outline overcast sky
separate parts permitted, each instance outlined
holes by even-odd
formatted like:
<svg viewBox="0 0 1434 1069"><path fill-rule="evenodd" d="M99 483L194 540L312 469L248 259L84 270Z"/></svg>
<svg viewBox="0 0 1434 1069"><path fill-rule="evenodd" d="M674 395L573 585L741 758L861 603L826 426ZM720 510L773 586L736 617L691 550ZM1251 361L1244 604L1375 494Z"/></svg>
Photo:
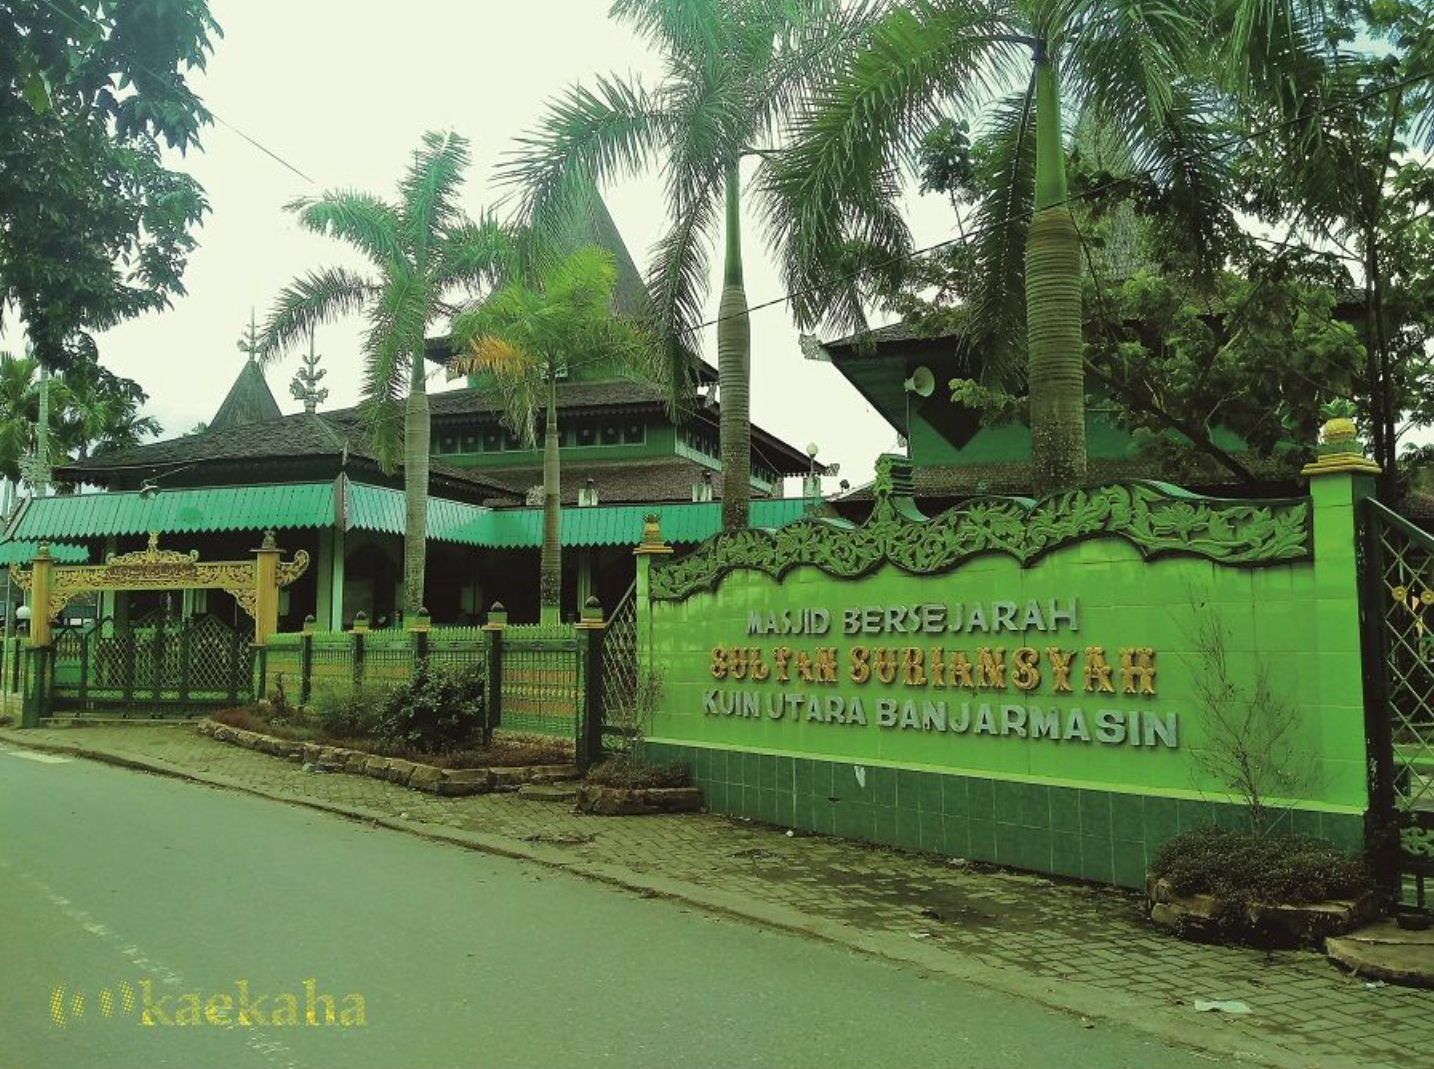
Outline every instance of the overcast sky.
<svg viewBox="0 0 1434 1069"><path fill-rule="evenodd" d="M425 129L453 129L473 141L475 161L464 191L467 208L474 215L501 196L492 169L514 139L537 121L546 100L570 83L609 71L655 78L661 68L642 42L606 17L607 0L526 0L517 4L408 0L397 7L353 3L349 0L210 0L225 33L197 87L212 111L313 178L311 185L219 123L204 133L204 151L179 162L205 186L212 208L185 276L188 293L171 310L126 323L99 338L103 363L143 384L167 436L185 432L214 413L242 363L236 344L255 306L260 320L282 286L301 271L330 264L363 265L337 242L302 232L281 208L293 198L339 185L390 195L405 163ZM823 461L837 461L854 484L868 478L875 455L896 445L896 434L831 366L804 361L785 307L753 314L753 413L755 421L801 448L815 441ZM659 185L651 178L610 187L604 196L636 260L642 268L665 223ZM318 336L333 408L358 398L358 320L325 327ZM759 304L784 292L773 262L751 217L746 221L747 287L750 304ZM913 224L921 243L950 237L951 215L939 198L912 198ZM299 409L287 390L298 360L291 358L268 370L269 385L286 412ZM702 338L705 354L715 359L714 330ZM437 378L433 390L452 388Z"/></svg>

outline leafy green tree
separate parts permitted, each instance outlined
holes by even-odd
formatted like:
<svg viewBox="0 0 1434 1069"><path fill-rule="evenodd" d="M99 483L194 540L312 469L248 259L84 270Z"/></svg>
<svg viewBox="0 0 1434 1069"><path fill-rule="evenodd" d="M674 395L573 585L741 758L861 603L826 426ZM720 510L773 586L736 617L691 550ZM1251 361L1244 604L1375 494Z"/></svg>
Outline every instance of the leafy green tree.
<svg viewBox="0 0 1434 1069"><path fill-rule="evenodd" d="M750 328L743 277L739 166L744 155L761 155L776 143L779 125L810 81L835 62L841 44L855 37L866 19L866 7L833 0L615 0L610 14L638 30L664 57L664 76L655 88L613 76L598 79L595 89L574 87L552 105L536 131L526 136L502 175L523 188L523 215L541 233L558 234L595 184L660 165L665 183L671 228L658 243L649 276L654 331L668 340L675 389L689 384L687 361L708 292L710 247L720 224L726 231L717 329L723 522L728 529L747 526L750 502Z"/></svg>
<svg viewBox="0 0 1434 1069"><path fill-rule="evenodd" d="M148 396L138 383L115 375L97 364L89 363L66 369L61 380L60 407L52 418L58 418L57 431L62 447L80 461L104 451L131 447L160 434L162 429L156 418L140 414Z"/></svg>
<svg viewBox="0 0 1434 1069"><path fill-rule="evenodd" d="M316 327L343 315L362 312L368 322L362 345L364 364L361 407L379 458L389 467L403 466L406 501L404 565L404 611L414 615L424 604L427 505L431 430L426 385L425 340L429 325L458 311L447 299L455 293L471 293L501 277L514 251L509 235L489 217L474 222L458 205L459 184L470 161L469 142L455 133L427 133L400 183L396 203L358 191L336 190L289 205L304 228L339 239L368 257L374 273L367 276L342 268L319 269L293 281L279 296L263 330L261 357L270 361L309 339Z"/></svg>
<svg viewBox="0 0 1434 1069"><path fill-rule="evenodd" d="M556 394L558 382L579 366L599 364L613 373L664 386L670 369L662 345L644 327L614 315L612 308L617 272L612 254L592 246L541 268L536 280L516 279L502 286L488 300L454 319L455 369L484 378L500 399L505 421L523 439L536 446L540 410L544 432L543 498L544 524L540 572L540 605L544 622L557 620L561 603L560 452Z"/></svg>
<svg viewBox="0 0 1434 1069"><path fill-rule="evenodd" d="M1342 258L1350 267L1349 286L1361 296L1360 332L1368 354L1356 402L1382 470L1381 491L1388 497L1397 496L1399 437L1412 427L1429 425L1434 418L1427 398L1430 326L1434 319L1434 266L1427 218L1434 207L1434 176L1415 150L1434 148L1434 16L1427 4L1395 0L1351 0L1334 8L1320 37L1309 41L1297 84L1306 97L1318 102L1302 123L1277 127L1278 147L1254 146L1237 157L1236 171L1250 207L1261 219L1286 229L1296 245L1310 242ZM1247 122L1283 115L1268 108L1247 113Z"/></svg>
<svg viewBox="0 0 1434 1069"><path fill-rule="evenodd" d="M203 0L113 3L96 0L17 0L0 10L0 292L0 307L11 304L24 324L33 352L53 369L96 358L92 333L144 312L164 308L183 291L182 272L195 243L191 232L209 208L195 181L162 165L160 143L182 150L198 145L198 131L211 118L186 81L187 72L203 68L218 30Z"/></svg>
<svg viewBox="0 0 1434 1069"><path fill-rule="evenodd" d="M839 262L872 272L909 259L913 243L896 207L905 169L923 143L953 113L983 117L969 185L980 197L967 231L974 276L962 327L989 381L1009 384L1026 374L1037 488L1047 490L1079 483L1085 472L1081 249L1066 168L1066 112L1076 127L1094 123L1121 140L1130 165L1148 178L1170 226L1207 279L1218 266L1229 215L1208 78L1212 37L1227 47L1216 65L1235 74L1262 61L1267 36L1277 46L1272 6L1256 0L1170 2L1138 0L912 0L887 12L832 78L822 84L795 125L795 144L772 163L764 180L776 207L770 223L784 244L789 288L802 295L794 304L802 322L864 326L860 288L833 285L831 265Z"/></svg>
<svg viewBox="0 0 1434 1069"><path fill-rule="evenodd" d="M66 457L83 459L101 450L135 445L161 432L156 419L139 414L148 397L138 384L91 364L73 368L49 380L49 455L54 462ZM22 477L21 462L37 452L40 403L40 362L33 356L19 357L0 352L0 476L15 482Z"/></svg>

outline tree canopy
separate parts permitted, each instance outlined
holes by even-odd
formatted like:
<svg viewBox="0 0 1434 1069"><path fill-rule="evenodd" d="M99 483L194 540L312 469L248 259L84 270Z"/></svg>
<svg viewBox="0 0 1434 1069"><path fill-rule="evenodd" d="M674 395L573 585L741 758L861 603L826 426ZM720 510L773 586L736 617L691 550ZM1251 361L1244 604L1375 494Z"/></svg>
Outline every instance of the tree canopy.
<svg viewBox="0 0 1434 1069"><path fill-rule="evenodd" d="M187 74L203 68L219 30L203 0L110 3L99 0L17 0L0 11L0 316L9 305L23 322L35 358L56 369L96 356L92 334L144 312L162 309L183 292L182 272L195 243L192 232L209 209L201 188L192 178L164 166L162 147L184 151L198 145L199 131L211 118L187 81Z"/></svg>

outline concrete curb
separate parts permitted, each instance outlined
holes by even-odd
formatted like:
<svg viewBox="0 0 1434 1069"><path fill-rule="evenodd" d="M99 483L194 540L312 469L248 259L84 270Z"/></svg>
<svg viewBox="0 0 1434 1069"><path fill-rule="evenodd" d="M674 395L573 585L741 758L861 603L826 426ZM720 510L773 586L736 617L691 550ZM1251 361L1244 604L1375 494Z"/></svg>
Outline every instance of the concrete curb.
<svg viewBox="0 0 1434 1069"><path fill-rule="evenodd" d="M902 941L898 936L868 932L784 907L678 880L638 873L617 865L581 860L558 848L488 833L467 831L391 817L376 811L256 787L215 774L195 772L154 758L32 739L23 732L0 728L0 741L31 750L60 754L240 792L369 823L434 841L516 860L527 861L642 895L682 902L714 914L825 942L885 961L971 983L1093 1021L1104 1021L1131 1028L1176 1046L1279 1069L1381 1069L1382 1063L1362 1062L1340 1056L1297 1054L1228 1020L1158 1006L1129 996L1062 985L1058 980L1035 977L979 963L936 941Z"/></svg>

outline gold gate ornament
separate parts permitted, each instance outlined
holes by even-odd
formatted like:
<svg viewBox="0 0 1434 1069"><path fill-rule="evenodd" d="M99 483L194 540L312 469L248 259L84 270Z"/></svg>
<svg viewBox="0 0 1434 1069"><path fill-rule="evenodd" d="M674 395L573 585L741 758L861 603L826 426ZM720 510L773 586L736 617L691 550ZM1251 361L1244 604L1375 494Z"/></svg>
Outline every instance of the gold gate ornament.
<svg viewBox="0 0 1434 1069"><path fill-rule="evenodd" d="M51 623L62 611L65 605L79 594L99 591L217 589L229 592L256 623L255 642L262 645L277 629L279 590L295 582L309 568L309 553L300 549L291 561L282 561L273 530L267 531L253 561L201 561L196 550L186 553L158 548L158 533L150 532L147 549L120 555L110 554L103 565L55 565L47 543L41 545L29 570L13 564L9 570L14 583L30 593L34 614L31 621L31 646L49 646L51 637Z"/></svg>

